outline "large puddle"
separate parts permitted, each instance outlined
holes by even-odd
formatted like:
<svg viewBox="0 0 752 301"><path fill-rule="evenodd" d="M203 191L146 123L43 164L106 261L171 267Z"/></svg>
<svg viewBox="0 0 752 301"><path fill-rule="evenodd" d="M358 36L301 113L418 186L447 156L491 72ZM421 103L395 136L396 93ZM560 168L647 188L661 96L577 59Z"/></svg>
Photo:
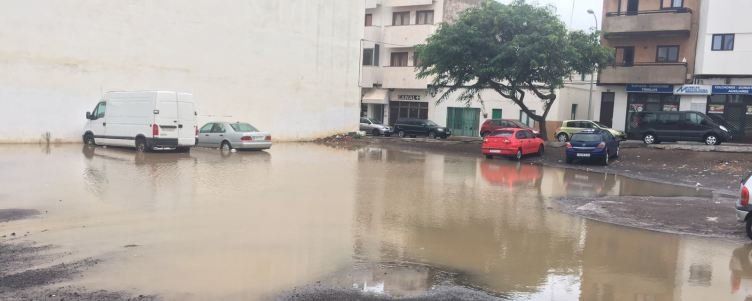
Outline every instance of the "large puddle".
<svg viewBox="0 0 752 301"><path fill-rule="evenodd" d="M394 297L419 296L446 283L484 292L491 296L528 300L723 300L752 296L752 248L734 243L630 229L581 219L552 210L554 197L619 195L704 196L696 190L650 183L609 175L432 153L399 151L376 148L345 150L310 144L278 144L268 152L221 153L215 150L197 149L189 154L137 154L129 150L66 146L47 148L36 146L5 146L0 149L0 208L36 209L44 213L39 217L0 223L0 235L9 232L30 233L29 240L58 246L70 252L65 261L91 257L104 259L70 284L100 289L156 294L171 300L244 299L272 298L292 289L317 283Z"/></svg>

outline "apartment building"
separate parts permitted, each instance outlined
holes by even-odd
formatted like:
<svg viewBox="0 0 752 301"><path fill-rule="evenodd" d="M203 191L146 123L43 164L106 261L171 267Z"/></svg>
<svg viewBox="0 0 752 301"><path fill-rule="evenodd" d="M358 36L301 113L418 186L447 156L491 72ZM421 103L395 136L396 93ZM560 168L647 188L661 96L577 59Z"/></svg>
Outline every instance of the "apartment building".
<svg viewBox="0 0 752 301"><path fill-rule="evenodd" d="M615 128L630 131L632 113L644 111L672 111L699 108L698 103L707 96L705 87L693 85L700 16L700 0L603 0L602 44L614 49L615 63L601 70L598 81L600 96L594 118Z"/></svg>
<svg viewBox="0 0 752 301"><path fill-rule="evenodd" d="M362 63L360 85L362 89L361 114L393 125L398 118L417 118L428 119L452 129L455 135L464 136L478 136L480 126L486 118L500 118L520 120L531 126L536 125L516 104L491 91L481 94L482 103L475 101L468 106L451 98L439 104L435 104L435 97L427 94L427 86L431 80L416 78L416 66L415 46L424 43L427 38L436 31L441 22L450 22L466 9L480 4L483 0L367 0L365 12L365 30L362 42ZM541 108L540 101L530 100L532 109L540 112Z"/></svg>
<svg viewBox="0 0 752 301"><path fill-rule="evenodd" d="M752 23L749 19L748 13L752 8L752 2L747 0L704 0L701 4L696 64L695 69L695 83L704 89L707 93L690 104L692 109L705 112L712 118L725 126L730 130L736 141L752 142L752 61L750 57L752 53Z"/></svg>

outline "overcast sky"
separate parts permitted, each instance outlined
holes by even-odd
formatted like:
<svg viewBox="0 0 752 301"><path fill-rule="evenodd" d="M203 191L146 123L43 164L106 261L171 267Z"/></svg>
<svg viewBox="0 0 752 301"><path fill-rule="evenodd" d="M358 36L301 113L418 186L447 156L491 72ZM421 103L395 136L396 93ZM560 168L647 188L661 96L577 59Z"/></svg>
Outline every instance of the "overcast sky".
<svg viewBox="0 0 752 301"><path fill-rule="evenodd" d="M596 13L598 19L599 29L601 21L603 0L528 0L528 3L534 4L545 5L549 4L556 7L556 13L560 16L561 20L571 28L589 31L594 27L594 21L593 16L587 13L587 9L593 9ZM509 3L513 0L496 0L505 3ZM574 14L572 14L574 6Z"/></svg>

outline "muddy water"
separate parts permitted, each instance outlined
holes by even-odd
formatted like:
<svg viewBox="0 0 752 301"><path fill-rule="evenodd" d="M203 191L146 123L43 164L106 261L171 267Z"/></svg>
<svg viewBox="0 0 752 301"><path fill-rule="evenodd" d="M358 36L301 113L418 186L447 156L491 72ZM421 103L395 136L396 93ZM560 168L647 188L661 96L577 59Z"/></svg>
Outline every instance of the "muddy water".
<svg viewBox="0 0 752 301"><path fill-rule="evenodd" d="M0 148L0 208L35 209L40 216L0 223L0 235L13 232L30 234L11 242L26 240L55 245L68 252L63 262L95 257L103 261L68 284L95 289L129 291L139 294L157 294L169 300L239 300L274 298L295 288L317 285L398 297L443 293L436 287L458 287L484 296L530 300L742 300L752 293L752 248L735 243L650 232L588 221L556 212L553 198L564 196L645 195L670 196L708 196L695 190L648 183L615 176L431 153L399 151L375 148L344 150L309 144L278 144L270 152L228 153L198 149L189 154L136 154L128 150L67 146L44 148L33 146L5 146Z"/></svg>

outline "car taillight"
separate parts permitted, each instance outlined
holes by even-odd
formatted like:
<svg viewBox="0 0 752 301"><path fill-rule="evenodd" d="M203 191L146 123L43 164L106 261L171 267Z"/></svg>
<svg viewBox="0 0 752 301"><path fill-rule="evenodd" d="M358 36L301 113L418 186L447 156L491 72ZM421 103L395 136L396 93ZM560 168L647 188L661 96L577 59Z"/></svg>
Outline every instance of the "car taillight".
<svg viewBox="0 0 752 301"><path fill-rule="evenodd" d="M271 141L272 139L271 135L269 135L265 137L265 141Z"/></svg>
<svg viewBox="0 0 752 301"><path fill-rule="evenodd" d="M740 201L741 206L747 206L749 205L749 201L750 195L749 190L746 186L742 186L741 191L741 203Z"/></svg>
<svg viewBox="0 0 752 301"><path fill-rule="evenodd" d="M567 142L566 144L566 148L569 149L573 148L571 143Z"/></svg>
<svg viewBox="0 0 752 301"><path fill-rule="evenodd" d="M157 124L153 124L152 127L152 135L155 136L159 136L159 126Z"/></svg>
<svg viewBox="0 0 752 301"><path fill-rule="evenodd" d="M600 149L604 149L606 146L607 145L603 142L602 142L598 144L597 148Z"/></svg>
<svg viewBox="0 0 752 301"><path fill-rule="evenodd" d="M251 141L252 139L252 137L250 136L243 136L242 138L241 136L241 141Z"/></svg>

